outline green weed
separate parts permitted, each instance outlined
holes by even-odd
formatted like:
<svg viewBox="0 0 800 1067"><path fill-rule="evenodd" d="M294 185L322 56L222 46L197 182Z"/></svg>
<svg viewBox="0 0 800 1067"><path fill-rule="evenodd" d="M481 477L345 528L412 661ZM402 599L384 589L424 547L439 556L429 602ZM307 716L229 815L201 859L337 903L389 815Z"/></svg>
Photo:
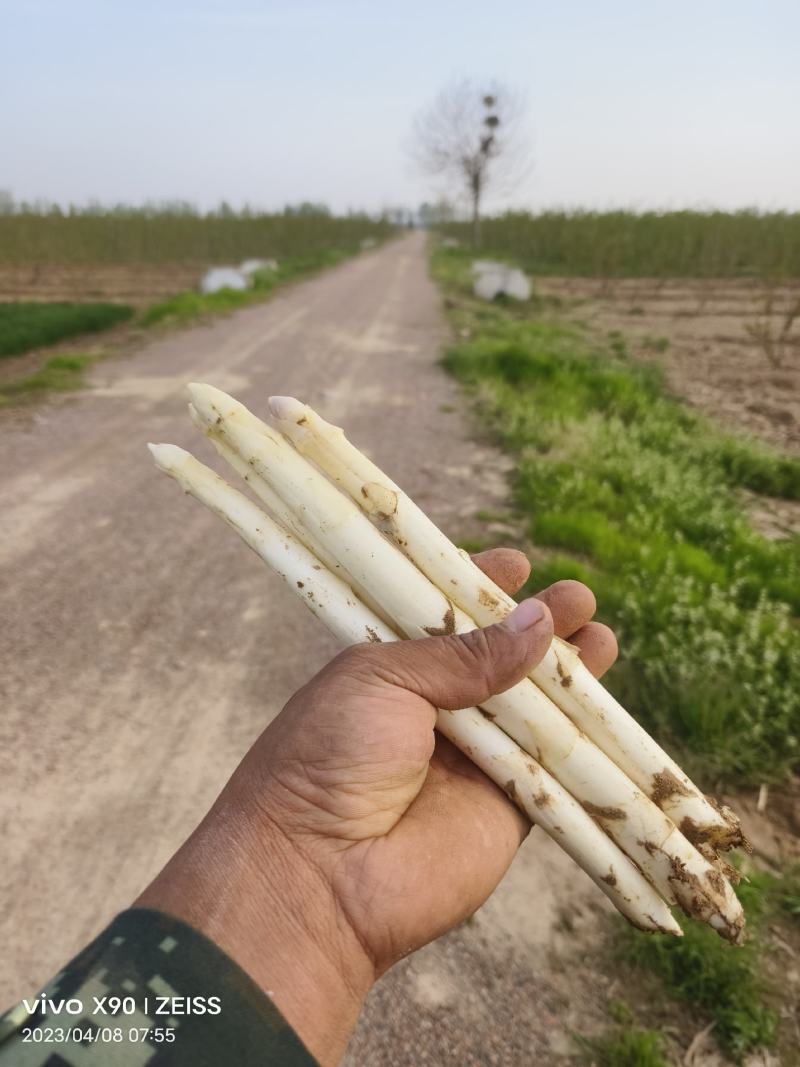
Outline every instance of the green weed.
<svg viewBox="0 0 800 1067"><path fill-rule="evenodd" d="M778 1016L769 1003L776 991L769 988L763 977L763 961L770 950L768 929L781 913L792 916L800 884L800 866L779 875L752 869L736 889L747 918L749 939L744 947L733 947L725 943L708 927L678 916L684 936L678 939L645 937L621 921L615 924L615 953L620 961L655 975L667 996L686 1005L703 1019L714 1023L714 1036L723 1051L738 1063L753 1049L774 1044L777 1037ZM625 1003L617 1001L609 1004L609 1016L630 1031L635 1015ZM612 1035L607 1039L613 1049L619 1037Z"/></svg>
<svg viewBox="0 0 800 1067"><path fill-rule="evenodd" d="M20 354L33 349L50 345L74 336L102 331L130 318L133 313L131 307L105 303L66 303L10 302L0 304L0 357Z"/></svg>
<svg viewBox="0 0 800 1067"><path fill-rule="evenodd" d="M576 1042L583 1055L584 1062L599 1067L670 1067L663 1051L663 1038L657 1031L633 1028L627 1029L597 1038L575 1037Z"/></svg>
<svg viewBox="0 0 800 1067"><path fill-rule="evenodd" d="M486 550L490 547L490 543L484 540L467 538L463 539L458 542L458 547L470 554L474 554L482 552Z"/></svg>
<svg viewBox="0 0 800 1067"><path fill-rule="evenodd" d="M746 891L742 896L751 932L751 940L741 948L727 945L707 926L678 916L684 933L682 938L643 937L629 926L622 927L618 939L619 955L628 963L641 967L659 977L669 995L688 1004L705 1018L715 1021L714 1037L723 1050L738 1062L750 1050L774 1043L778 1016L765 1002L766 987L760 972L760 956L764 949L757 932L761 903L756 901L756 892L751 891L749 906Z"/></svg>
<svg viewBox="0 0 800 1067"><path fill-rule="evenodd" d="M481 522L490 523L503 523L508 522L509 516L506 514L494 512L484 509L480 509L475 514L475 518Z"/></svg>
<svg viewBox="0 0 800 1067"><path fill-rule="evenodd" d="M647 351L651 351L662 354L668 350L670 342L668 338L663 336L656 337L646 336L641 341L642 348Z"/></svg>
<svg viewBox="0 0 800 1067"><path fill-rule="evenodd" d="M743 890L761 898L763 906L762 910L777 910L792 921L800 923L800 865L795 865L777 876L761 871L755 879L751 875L750 886L744 885Z"/></svg>
<svg viewBox="0 0 800 1067"><path fill-rule="evenodd" d="M79 388L83 380L83 371L98 358L91 355L78 355L71 354L50 358L41 369L33 374L17 380L0 385L0 406L10 402L33 398L48 392L64 392Z"/></svg>
<svg viewBox="0 0 800 1067"><path fill-rule="evenodd" d="M800 880L796 880L794 885L781 894L780 901L782 907L786 912L790 916L800 924Z"/></svg>

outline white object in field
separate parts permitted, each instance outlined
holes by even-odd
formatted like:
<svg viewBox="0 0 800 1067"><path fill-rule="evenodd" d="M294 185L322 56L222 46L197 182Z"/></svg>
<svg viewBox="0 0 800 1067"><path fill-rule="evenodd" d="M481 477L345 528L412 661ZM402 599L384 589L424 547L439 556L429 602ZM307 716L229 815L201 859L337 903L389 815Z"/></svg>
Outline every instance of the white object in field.
<svg viewBox="0 0 800 1067"><path fill-rule="evenodd" d="M512 269L507 272L504 282L504 293L508 296L520 301L526 301L530 299L532 291L530 282L526 275L519 269Z"/></svg>
<svg viewBox="0 0 800 1067"><path fill-rule="evenodd" d="M278 262L274 259L248 259L243 261L238 270L249 278L258 271L274 271L278 269Z"/></svg>
<svg viewBox="0 0 800 1067"><path fill-rule="evenodd" d="M473 287L475 295L487 301L491 301L503 294L504 288L504 272L501 270L485 270L477 275L474 280Z"/></svg>
<svg viewBox="0 0 800 1067"><path fill-rule="evenodd" d="M206 272L200 283L201 294L208 295L227 289L242 291L249 288L250 280L239 268L225 266L212 268Z"/></svg>
<svg viewBox="0 0 800 1067"><path fill-rule="evenodd" d="M480 260L474 260L471 266L472 273L476 275L480 275L487 272L500 271L507 269L505 264L496 261Z"/></svg>
<svg viewBox="0 0 800 1067"><path fill-rule="evenodd" d="M453 237L445 237L441 243L443 248L450 249L456 248L460 246L460 242L457 238Z"/></svg>
<svg viewBox="0 0 800 1067"><path fill-rule="evenodd" d="M372 237L366 237L361 240L360 245L361 250L364 251L371 249L375 247L377 243L376 239Z"/></svg>
<svg viewBox="0 0 800 1067"><path fill-rule="evenodd" d="M553 701L527 679L485 702L484 708L510 736L546 767L601 825L668 901L675 897L687 913L710 924L727 939L738 941L743 927L742 909L730 886L648 797L638 791L626 774L581 733ZM277 492L315 539L320 540L359 587L368 589L385 614L407 638L475 630L475 620L456 607L439 588L377 530L354 502L342 494L283 438L234 399L209 385L189 385L193 405L206 427L219 434Z"/></svg>
<svg viewBox="0 0 800 1067"><path fill-rule="evenodd" d="M475 275L473 286L475 295L485 300L491 301L502 295L521 301L529 301L532 291L530 282L521 270L507 267L501 264L491 264L485 261L478 261L480 265L478 269L472 268Z"/></svg>
<svg viewBox="0 0 800 1067"><path fill-rule="evenodd" d="M553 777L475 707L438 712L437 728L462 750L537 824L568 852L626 917L639 928L681 936L681 931L665 902L631 862L557 780ZM328 569L283 527L185 450L170 444L148 445L159 469L170 475L189 493L229 524L259 557L269 565L344 645L398 641L397 634L358 600L352 589Z"/></svg>

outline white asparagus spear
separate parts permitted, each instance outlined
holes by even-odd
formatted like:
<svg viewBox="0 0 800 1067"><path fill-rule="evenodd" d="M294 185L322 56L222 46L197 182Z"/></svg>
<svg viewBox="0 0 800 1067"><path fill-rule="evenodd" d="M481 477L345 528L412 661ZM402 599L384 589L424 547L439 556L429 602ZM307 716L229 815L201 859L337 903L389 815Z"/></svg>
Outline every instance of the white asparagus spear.
<svg viewBox="0 0 800 1067"><path fill-rule="evenodd" d="M218 453L250 487L258 498L265 504L281 525L287 529L319 560L333 573L341 574L341 566L326 550L324 544L312 537L309 531L298 522L292 512L266 481L233 450L229 447L218 433L204 424L193 405L189 404L190 417L197 427L207 436ZM356 589L361 600L365 603L388 624L387 620L366 589Z"/></svg>
<svg viewBox="0 0 800 1067"><path fill-rule="evenodd" d="M252 489L267 507L280 524L293 533L295 537L301 540L308 549L334 573L340 570L339 566L326 552L323 545L312 542L311 535L297 523L291 511L271 488L255 471L210 428L202 421L193 404L189 403L190 418L200 431L206 435L217 452Z"/></svg>
<svg viewBox="0 0 800 1067"><path fill-rule="evenodd" d="M531 821L542 827L587 873L623 914L638 928L681 936L681 931L667 905L638 870L565 789L475 707L453 711L438 711L437 727L510 796ZM170 444L148 445L159 469L173 477L184 490L221 517L321 620L343 645L397 641L398 635L364 605L344 581L329 571L301 543L253 503L185 450Z"/></svg>
<svg viewBox="0 0 800 1067"><path fill-rule="evenodd" d="M744 923L740 904L726 881L616 765L578 731L574 724L532 682L525 680L507 692L489 699L484 706L502 729L540 761L595 818L668 901L674 896L688 914L707 921L729 940L738 940ZM472 631L475 622L451 603L366 517L350 499L343 495L273 430L259 421L237 401L211 386L194 384L188 388L199 417L270 484L316 540L320 540L360 586L368 588L403 635L410 637Z"/></svg>
<svg viewBox="0 0 800 1067"><path fill-rule="evenodd" d="M482 627L503 619L515 602L477 568L468 555L459 550L403 491L347 439L342 429L326 422L313 409L292 397L271 397L268 405L279 427L300 451L339 485L437 586ZM556 638L546 656L531 673L531 678L626 774L672 818L690 840L728 849L744 841L738 821L729 808L719 808L710 802L667 754L589 672L572 646Z"/></svg>

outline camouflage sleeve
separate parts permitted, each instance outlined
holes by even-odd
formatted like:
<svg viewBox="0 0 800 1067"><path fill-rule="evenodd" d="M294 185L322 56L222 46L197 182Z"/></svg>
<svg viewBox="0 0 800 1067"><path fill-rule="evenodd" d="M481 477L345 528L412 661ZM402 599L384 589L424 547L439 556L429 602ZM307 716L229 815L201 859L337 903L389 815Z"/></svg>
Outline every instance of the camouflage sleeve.
<svg viewBox="0 0 800 1067"><path fill-rule="evenodd" d="M207 1067L234 1064L238 1067L315 1067L316 1062L267 996L218 947L183 922L149 909L132 909L122 913L36 996L27 999L0 1018L0 1067Z"/></svg>

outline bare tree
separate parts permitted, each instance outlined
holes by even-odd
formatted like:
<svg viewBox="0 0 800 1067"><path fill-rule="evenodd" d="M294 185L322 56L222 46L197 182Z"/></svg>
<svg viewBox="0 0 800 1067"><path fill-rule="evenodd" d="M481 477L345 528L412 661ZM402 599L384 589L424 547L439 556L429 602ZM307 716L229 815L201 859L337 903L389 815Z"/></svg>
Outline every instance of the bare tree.
<svg viewBox="0 0 800 1067"><path fill-rule="evenodd" d="M783 364L792 344L791 332L795 321L800 317L800 299L796 300L783 310L777 326L774 322L773 316L778 313L775 309L777 282L768 283L767 293L764 303L763 318L751 323L745 323L744 330L762 350L773 367L778 368Z"/></svg>
<svg viewBox="0 0 800 1067"><path fill-rule="evenodd" d="M518 98L507 86L494 82L482 86L469 78L452 84L441 91L432 103L415 118L411 154L424 172L458 182L466 194L471 208L473 242L476 247L480 244L481 208L488 186L506 189L520 180L527 167L529 151L522 124L523 109Z"/></svg>

